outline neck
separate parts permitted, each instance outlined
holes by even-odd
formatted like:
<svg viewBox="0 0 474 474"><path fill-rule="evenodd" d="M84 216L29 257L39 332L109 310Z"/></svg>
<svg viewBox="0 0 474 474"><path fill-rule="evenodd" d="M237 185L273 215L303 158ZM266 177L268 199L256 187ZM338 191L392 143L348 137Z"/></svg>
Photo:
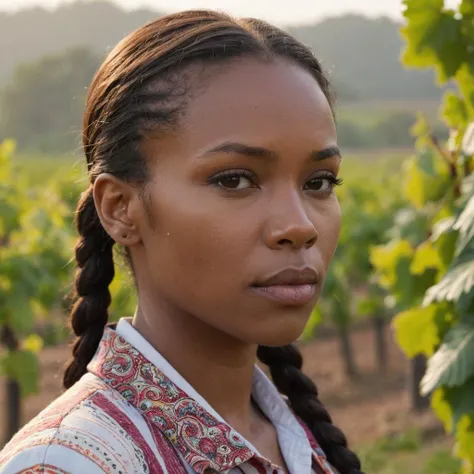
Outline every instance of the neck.
<svg viewBox="0 0 474 474"><path fill-rule="evenodd" d="M180 374L213 408L228 423L243 434L249 429L255 414L250 402L254 364L256 359L256 346L243 343L220 331L207 325L194 316L170 308L163 304L157 308L156 302L141 298L132 324L170 363Z"/></svg>

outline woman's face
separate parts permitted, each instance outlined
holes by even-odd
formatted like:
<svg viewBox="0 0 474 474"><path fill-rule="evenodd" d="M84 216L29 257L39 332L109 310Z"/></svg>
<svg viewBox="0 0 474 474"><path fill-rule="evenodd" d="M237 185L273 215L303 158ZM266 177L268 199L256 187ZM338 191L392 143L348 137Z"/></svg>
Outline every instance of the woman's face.
<svg viewBox="0 0 474 474"><path fill-rule="evenodd" d="M198 318L201 322L244 342L268 345L280 345L292 342L300 335L320 294L326 273L337 244L340 225L340 209L333 187L340 165L335 126L328 102L314 78L300 67L283 61L265 62L249 59L240 59L208 76L206 87L190 99L177 132L144 144L152 178L149 189L153 226L139 224L143 269L134 268L152 283L152 297L157 299L157 306L172 308L175 312Z"/></svg>

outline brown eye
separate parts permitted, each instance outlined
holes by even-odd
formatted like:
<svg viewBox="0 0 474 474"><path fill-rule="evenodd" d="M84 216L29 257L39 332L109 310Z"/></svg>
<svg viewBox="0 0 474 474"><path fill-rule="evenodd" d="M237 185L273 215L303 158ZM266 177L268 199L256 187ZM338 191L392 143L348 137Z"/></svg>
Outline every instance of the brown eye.
<svg viewBox="0 0 474 474"><path fill-rule="evenodd" d="M214 175L209 178L209 183L217 187L232 191L238 191L258 187L256 183L258 178L249 170L225 170Z"/></svg>
<svg viewBox="0 0 474 474"><path fill-rule="evenodd" d="M243 176L239 176L235 175L236 176L230 176L222 178L215 182L220 186L229 189L244 189L252 187L251 181L247 178Z"/></svg>
<svg viewBox="0 0 474 474"><path fill-rule="evenodd" d="M334 185L334 178L326 177L319 177L311 180L307 182L305 188L311 191L326 192L331 191Z"/></svg>

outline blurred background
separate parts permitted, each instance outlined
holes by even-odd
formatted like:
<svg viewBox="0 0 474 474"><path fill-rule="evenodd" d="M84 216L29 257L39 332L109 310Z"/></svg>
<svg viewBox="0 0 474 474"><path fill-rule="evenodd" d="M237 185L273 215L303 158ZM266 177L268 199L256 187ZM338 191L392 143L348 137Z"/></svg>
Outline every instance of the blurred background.
<svg viewBox="0 0 474 474"><path fill-rule="evenodd" d="M61 392L62 371L71 351L67 319L73 275L74 211L77 198L88 185L80 143L82 113L88 84L108 51L129 32L165 13L190 8L217 8L239 16L254 16L276 23L310 46L330 73L337 95L338 140L344 155L341 175L346 183L338 191L343 211L343 225L340 242L324 291L301 340L307 373L318 383L322 399L363 460L366 473L447 474L474 472L474 131L474 0L334 0L330 2L296 1L279 4L270 1L128 0L113 1L0 0L0 446ZM133 314L135 298L125 266L119 264L112 290L111 318Z"/></svg>

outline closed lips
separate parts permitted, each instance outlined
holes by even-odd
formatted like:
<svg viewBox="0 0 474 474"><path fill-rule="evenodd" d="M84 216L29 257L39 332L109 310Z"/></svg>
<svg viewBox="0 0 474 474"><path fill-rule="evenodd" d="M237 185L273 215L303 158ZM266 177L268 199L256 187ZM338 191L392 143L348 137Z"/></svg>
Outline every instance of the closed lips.
<svg viewBox="0 0 474 474"><path fill-rule="evenodd" d="M312 301L316 294L316 288L319 281L319 275L313 268L305 268L301 270L295 269L286 269L277 273L254 284L252 288L256 294L284 305L288 305L292 306L299 305L304 305Z"/></svg>
<svg viewBox="0 0 474 474"><path fill-rule="evenodd" d="M312 268L308 267L300 270L292 268L285 269L274 274L255 283L253 286L258 287L281 286L316 285L319 281L319 274Z"/></svg>

